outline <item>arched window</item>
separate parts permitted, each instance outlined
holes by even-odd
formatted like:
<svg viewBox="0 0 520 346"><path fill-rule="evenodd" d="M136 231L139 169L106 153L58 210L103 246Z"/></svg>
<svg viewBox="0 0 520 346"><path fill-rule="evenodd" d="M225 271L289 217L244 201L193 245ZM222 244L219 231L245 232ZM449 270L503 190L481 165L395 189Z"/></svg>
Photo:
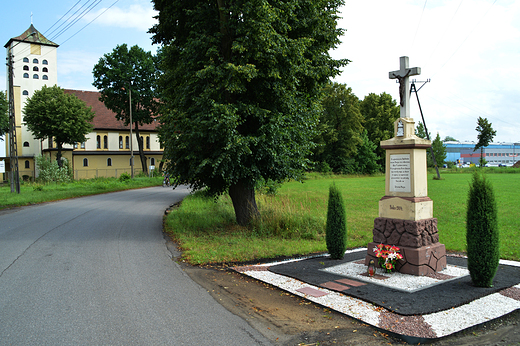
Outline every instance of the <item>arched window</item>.
<svg viewBox="0 0 520 346"><path fill-rule="evenodd" d="M85 158L83 160L83 165L84 167L88 167L88 160L89 159Z"/></svg>
<svg viewBox="0 0 520 346"><path fill-rule="evenodd" d="M38 59L34 58L33 61L33 63L38 64L39 63Z"/></svg>
<svg viewBox="0 0 520 346"><path fill-rule="evenodd" d="M42 70L42 72L48 72L48 71L47 67L43 67Z"/></svg>
<svg viewBox="0 0 520 346"><path fill-rule="evenodd" d="M108 137L105 135L103 138L103 147L104 149L108 149Z"/></svg>
<svg viewBox="0 0 520 346"><path fill-rule="evenodd" d="M24 57L23 60L24 63L29 63L29 59L26 57Z"/></svg>
<svg viewBox="0 0 520 346"><path fill-rule="evenodd" d="M30 66L24 65L23 68L24 71L29 71L30 70L29 67Z"/></svg>
<svg viewBox="0 0 520 346"><path fill-rule="evenodd" d="M25 96L28 96L29 94L27 90L23 90L22 94Z"/></svg>
<svg viewBox="0 0 520 346"><path fill-rule="evenodd" d="M107 158L107 166L112 166L112 159L111 158Z"/></svg>
<svg viewBox="0 0 520 346"><path fill-rule="evenodd" d="M42 79L44 80L48 80L48 76L47 75L43 75Z"/></svg>
<svg viewBox="0 0 520 346"><path fill-rule="evenodd" d="M29 78L29 74L28 73L24 73L23 76L23 78Z"/></svg>
<svg viewBox="0 0 520 346"><path fill-rule="evenodd" d="M125 144L126 142L125 148L128 149L129 149L129 136L126 136L125 139Z"/></svg>
<svg viewBox="0 0 520 346"><path fill-rule="evenodd" d="M30 162L31 161L27 160L25 162L25 169L30 169Z"/></svg>
<svg viewBox="0 0 520 346"><path fill-rule="evenodd" d="M48 61L44 59L42 62L43 65L47 65L48 63Z"/></svg>
<svg viewBox="0 0 520 346"><path fill-rule="evenodd" d="M150 158L150 164L151 166L155 166L155 158L151 157L153 158Z"/></svg>
<svg viewBox="0 0 520 346"><path fill-rule="evenodd" d="M40 69L36 66L34 66L33 69L33 71L38 72L39 70Z"/></svg>
<svg viewBox="0 0 520 346"><path fill-rule="evenodd" d="M146 138L146 149L150 149L150 138L148 135Z"/></svg>
<svg viewBox="0 0 520 346"><path fill-rule="evenodd" d="M119 136L119 149L123 149L123 137L121 136Z"/></svg>
<svg viewBox="0 0 520 346"><path fill-rule="evenodd" d="M39 79L39 78L38 74L34 74L33 77L33 79Z"/></svg>
<svg viewBox="0 0 520 346"><path fill-rule="evenodd" d="M26 141L23 143L23 147L29 147L30 145L28 141Z"/></svg>
<svg viewBox="0 0 520 346"><path fill-rule="evenodd" d="M101 149L101 139L100 135L97 135L96 139L97 141L97 149Z"/></svg>
<svg viewBox="0 0 520 346"><path fill-rule="evenodd" d="M81 149L85 149L85 142L82 142L80 146Z"/></svg>

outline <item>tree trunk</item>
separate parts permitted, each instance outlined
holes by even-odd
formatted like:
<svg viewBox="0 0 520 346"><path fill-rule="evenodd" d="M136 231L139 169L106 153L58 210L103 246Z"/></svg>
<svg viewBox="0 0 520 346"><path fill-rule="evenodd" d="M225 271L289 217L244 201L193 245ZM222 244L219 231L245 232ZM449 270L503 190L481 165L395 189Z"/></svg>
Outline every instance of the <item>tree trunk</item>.
<svg viewBox="0 0 520 346"><path fill-rule="evenodd" d="M148 174L147 163L146 156L145 158L144 151L144 144L142 139L141 138L138 125L138 122L135 122L135 131L138 144L140 160L141 160L142 169L143 173Z"/></svg>
<svg viewBox="0 0 520 346"><path fill-rule="evenodd" d="M237 183L230 186L229 189L229 194L231 198L235 212L236 218L237 223L242 226L248 225L251 220L255 217L259 216L259 213L255 197L255 190L253 185L251 182L244 179L240 179Z"/></svg>
<svg viewBox="0 0 520 346"><path fill-rule="evenodd" d="M58 165L59 168L62 168L63 166L62 159L61 161L62 153L62 144L61 142L57 142L57 153L56 158Z"/></svg>

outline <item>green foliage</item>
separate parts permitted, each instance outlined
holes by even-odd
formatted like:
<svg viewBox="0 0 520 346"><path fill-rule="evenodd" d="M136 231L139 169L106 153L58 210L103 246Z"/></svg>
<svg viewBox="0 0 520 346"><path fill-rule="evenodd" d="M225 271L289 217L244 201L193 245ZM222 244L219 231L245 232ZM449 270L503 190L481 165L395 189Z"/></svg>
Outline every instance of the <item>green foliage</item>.
<svg viewBox="0 0 520 346"><path fill-rule="evenodd" d="M325 162L337 173L348 171L349 162L348 159L354 156L357 152L357 148L362 144L363 122L363 118L359 110L359 100L352 92L352 88L347 88L345 84L333 83L328 83L324 89L324 96L322 100L323 111L320 116L320 120L318 128L318 135L314 140L318 145L313 151L313 159L318 162Z"/></svg>
<svg viewBox="0 0 520 346"><path fill-rule="evenodd" d="M9 129L9 122L8 105L7 96L5 92L1 91L0 92L0 137L7 133ZM0 140L4 140L2 139L0 138Z"/></svg>
<svg viewBox="0 0 520 346"><path fill-rule="evenodd" d="M378 157L376 153L378 147L368 139L367 131L365 130L362 135L362 143L359 147L357 153L354 158L356 165L356 173L365 174L373 174L381 171L381 167L378 163Z"/></svg>
<svg viewBox="0 0 520 346"><path fill-rule="evenodd" d="M419 138L428 139L428 137L431 138L431 133L426 134L426 131L422 122L419 122L415 129L415 135L419 137Z"/></svg>
<svg viewBox="0 0 520 346"><path fill-rule="evenodd" d="M499 253L499 235L497 213L497 207L492 186L488 180L475 172L473 177L468 196L468 200L466 222L466 233L468 264L468 268L473 284L479 287L491 287L493 279L497 270L500 256Z"/></svg>
<svg viewBox="0 0 520 346"><path fill-rule="evenodd" d="M28 129L36 139L52 138L58 150L56 159L60 168L62 164L61 153L63 144L72 144L86 141L86 135L92 130L92 126L90 122L94 117L94 113L84 102L73 95L65 94L63 90L57 86L49 87L44 85L41 90L35 91L32 97L28 98L24 107L24 119Z"/></svg>
<svg viewBox="0 0 520 346"><path fill-rule="evenodd" d="M326 243L328 251L332 259L343 259L347 245L347 237L346 214L342 196L340 191L335 184L332 184L329 189L329 194L327 214L326 233Z"/></svg>
<svg viewBox="0 0 520 346"><path fill-rule="evenodd" d="M385 152L380 146L380 142L392 138L394 135L394 123L400 115L400 108L396 101L392 99L391 95L383 92L379 95L372 93L366 96L360 104L360 110L365 119L365 128L367 131L368 139L377 146L376 153L378 157L378 164L382 167L384 167L385 159Z"/></svg>
<svg viewBox="0 0 520 346"><path fill-rule="evenodd" d="M254 192L255 183L260 180L280 182L287 178L298 178L310 162L308 156L312 148L319 114L319 101L323 87L331 77L337 76L348 60L333 60L328 52L340 43L339 38L343 31L337 27L338 11L343 1L301 0L271 2L242 0L230 2L220 0L211 3L199 0L170 1L154 0L154 6L158 13L158 23L151 30L154 43L163 44L158 55L160 63L160 76L159 83L163 105L160 137L164 145L164 154L174 185L187 184L196 190L206 188L215 197L229 191L234 204L237 220L240 224L247 224L257 213Z"/></svg>
<svg viewBox="0 0 520 346"><path fill-rule="evenodd" d="M128 49L126 44L116 46L112 53L103 56L94 67L93 71L94 79L93 85L101 91L100 99L106 107L114 112L117 119L123 119L125 126L130 124L130 100L129 89L131 93L132 122L135 130L143 172L147 173L148 168L144 154L144 149L139 130L140 125L152 123L157 112L158 108L156 89L156 73L155 60L151 53L145 51L136 45Z"/></svg>
<svg viewBox="0 0 520 346"><path fill-rule="evenodd" d="M118 179L121 182L125 182L130 180L131 178L130 174L126 173L128 172L123 172Z"/></svg>
<svg viewBox="0 0 520 346"><path fill-rule="evenodd" d="M60 167L57 161L44 156L37 156L35 159L38 172L38 181L45 183L54 182L67 182L72 181L71 170L68 161L65 167ZM61 160L66 161L65 158Z"/></svg>
<svg viewBox="0 0 520 346"><path fill-rule="evenodd" d="M442 167L445 162L447 154L446 151L446 147L442 140L441 139L439 134L438 132L436 138L432 141L432 145L431 149L432 149L435 156L435 159L438 167ZM427 166L430 167L434 167L434 165L432 157L430 153L428 153L427 158Z"/></svg>
<svg viewBox="0 0 520 346"><path fill-rule="evenodd" d="M443 140L443 142L453 141L457 141L457 139L454 139L456 138L450 136L446 136Z"/></svg>
<svg viewBox="0 0 520 346"><path fill-rule="evenodd" d="M474 152L475 151L480 148L481 150L480 167L485 167L485 162L483 154L483 148L488 146L492 142L493 138L496 134L496 132L486 118L479 117L477 121L477 125L476 130L478 133L477 137L478 141L474 148Z"/></svg>

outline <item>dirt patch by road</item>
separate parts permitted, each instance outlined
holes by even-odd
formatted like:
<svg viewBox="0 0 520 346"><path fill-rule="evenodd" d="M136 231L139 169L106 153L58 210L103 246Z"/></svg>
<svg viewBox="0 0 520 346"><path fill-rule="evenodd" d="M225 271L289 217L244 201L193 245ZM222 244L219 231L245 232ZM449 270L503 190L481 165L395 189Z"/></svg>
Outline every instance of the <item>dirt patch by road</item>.
<svg viewBox="0 0 520 346"><path fill-rule="evenodd" d="M364 346L381 345L404 345L404 341L359 321L309 302L304 299L287 293L277 288L254 279L229 270L225 267L198 267L180 263L183 270L196 282L203 287L220 303L229 310L247 321L275 344L284 345L360 345ZM466 345L520 345L520 312L517 311L505 317L435 341L433 344L443 346Z"/></svg>

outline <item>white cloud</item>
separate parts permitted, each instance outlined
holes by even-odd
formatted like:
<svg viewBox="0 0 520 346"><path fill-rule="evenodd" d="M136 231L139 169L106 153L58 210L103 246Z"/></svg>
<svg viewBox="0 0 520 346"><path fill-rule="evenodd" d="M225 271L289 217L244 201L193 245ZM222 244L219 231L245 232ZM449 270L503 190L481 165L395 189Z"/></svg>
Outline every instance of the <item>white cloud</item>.
<svg viewBox="0 0 520 346"><path fill-rule="evenodd" d="M108 9L104 8L98 10L85 16L84 19L89 22L99 16L95 21L96 24L112 27L127 28L131 28L146 31L158 22L153 17L157 15L157 12L150 5L146 7L140 4L135 4L125 8L113 7Z"/></svg>

